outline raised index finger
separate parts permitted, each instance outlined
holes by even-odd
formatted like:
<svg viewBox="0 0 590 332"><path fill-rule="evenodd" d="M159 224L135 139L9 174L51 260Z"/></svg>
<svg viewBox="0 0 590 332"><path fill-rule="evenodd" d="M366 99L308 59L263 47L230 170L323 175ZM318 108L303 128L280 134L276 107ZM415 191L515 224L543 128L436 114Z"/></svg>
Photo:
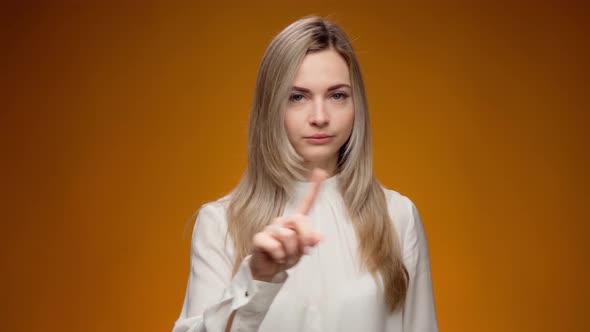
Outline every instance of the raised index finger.
<svg viewBox="0 0 590 332"><path fill-rule="evenodd" d="M312 183L311 189L300 204L296 211L301 214L306 215L308 214L316 198L322 183L328 176L327 172L317 168L312 171L312 174L310 180Z"/></svg>

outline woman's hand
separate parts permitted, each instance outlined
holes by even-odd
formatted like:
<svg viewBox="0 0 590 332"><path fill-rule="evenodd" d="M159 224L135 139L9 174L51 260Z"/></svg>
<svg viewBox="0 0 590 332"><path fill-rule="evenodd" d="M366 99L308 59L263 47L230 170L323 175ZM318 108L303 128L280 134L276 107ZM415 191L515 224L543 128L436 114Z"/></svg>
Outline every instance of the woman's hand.
<svg viewBox="0 0 590 332"><path fill-rule="evenodd" d="M292 267L298 263L302 255L321 241L322 235L312 229L308 215L323 181L327 178L327 174L323 171L315 169L312 173L311 179L312 187L310 191L294 214L289 216L276 218L271 225L267 226L264 230L256 234L253 239L253 251L250 263L250 267L254 279L262 281L270 282L276 274Z"/></svg>

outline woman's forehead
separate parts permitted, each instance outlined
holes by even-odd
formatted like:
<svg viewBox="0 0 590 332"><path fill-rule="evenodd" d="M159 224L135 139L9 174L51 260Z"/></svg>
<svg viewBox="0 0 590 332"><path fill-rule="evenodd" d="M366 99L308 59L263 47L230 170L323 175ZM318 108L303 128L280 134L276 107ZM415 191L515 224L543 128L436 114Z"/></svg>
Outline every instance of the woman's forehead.
<svg viewBox="0 0 590 332"><path fill-rule="evenodd" d="M344 84L350 85L350 77L347 63L339 53L331 49L310 53L306 55L297 72L292 85L310 90L317 90L327 89L335 85Z"/></svg>

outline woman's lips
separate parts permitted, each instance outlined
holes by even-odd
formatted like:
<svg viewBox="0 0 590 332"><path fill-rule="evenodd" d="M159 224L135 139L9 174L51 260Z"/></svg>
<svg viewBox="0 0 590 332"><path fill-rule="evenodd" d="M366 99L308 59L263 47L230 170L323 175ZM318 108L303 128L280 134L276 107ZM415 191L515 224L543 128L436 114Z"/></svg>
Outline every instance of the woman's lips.
<svg viewBox="0 0 590 332"><path fill-rule="evenodd" d="M306 141L312 144L314 144L319 145L328 143L332 140L334 136L327 135L323 134L316 134L316 135L305 137L304 137Z"/></svg>

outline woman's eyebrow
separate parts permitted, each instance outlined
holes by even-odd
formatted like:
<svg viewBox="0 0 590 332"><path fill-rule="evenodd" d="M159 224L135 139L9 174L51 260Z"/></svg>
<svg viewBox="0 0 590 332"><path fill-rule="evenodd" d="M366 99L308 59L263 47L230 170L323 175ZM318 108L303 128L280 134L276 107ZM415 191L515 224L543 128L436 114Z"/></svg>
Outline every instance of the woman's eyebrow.
<svg viewBox="0 0 590 332"><path fill-rule="evenodd" d="M337 84L333 86L332 86L327 89L328 91L332 91L341 88L346 87L352 89L350 85L348 84ZM302 87L294 86L293 85L292 90L308 93L310 92L310 90Z"/></svg>
<svg viewBox="0 0 590 332"><path fill-rule="evenodd" d="M352 89L350 85L346 84L338 84L333 86L329 88L328 87L328 91L330 91L345 87Z"/></svg>

